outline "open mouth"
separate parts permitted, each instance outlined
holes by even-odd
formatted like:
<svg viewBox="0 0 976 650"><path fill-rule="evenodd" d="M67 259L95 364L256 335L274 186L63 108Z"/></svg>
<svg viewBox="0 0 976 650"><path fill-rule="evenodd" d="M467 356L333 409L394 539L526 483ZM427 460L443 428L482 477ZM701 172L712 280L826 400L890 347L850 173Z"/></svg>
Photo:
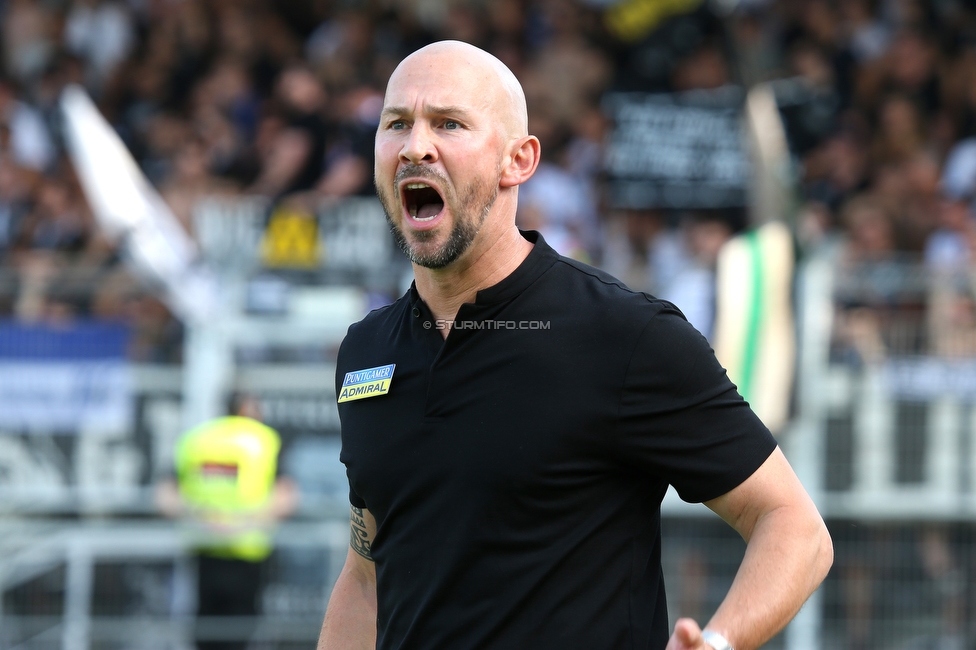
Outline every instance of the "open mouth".
<svg viewBox="0 0 976 650"><path fill-rule="evenodd" d="M444 201L438 192L428 184L421 182L412 182L404 185L403 194L403 202L410 216L417 221L430 221L440 213L444 206Z"/></svg>

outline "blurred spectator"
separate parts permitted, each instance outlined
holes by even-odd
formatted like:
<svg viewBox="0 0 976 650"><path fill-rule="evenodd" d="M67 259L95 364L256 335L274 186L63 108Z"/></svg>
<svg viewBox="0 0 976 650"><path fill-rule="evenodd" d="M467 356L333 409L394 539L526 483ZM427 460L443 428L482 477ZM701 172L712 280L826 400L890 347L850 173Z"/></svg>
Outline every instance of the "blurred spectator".
<svg viewBox="0 0 976 650"><path fill-rule="evenodd" d="M189 135L178 143L172 162L172 166L164 181L160 185L160 193L178 220L189 234L194 235L193 213L195 205L200 201L208 197L235 194L239 186L230 179L215 175L211 172L216 166L213 161L214 154L202 138Z"/></svg>
<svg viewBox="0 0 976 650"><path fill-rule="evenodd" d="M809 197L826 205L836 214L843 203L857 192L866 189L870 180L871 169L867 143L868 134L859 122L843 126L823 143L808 154L805 160L805 177L803 181L806 186L806 193Z"/></svg>
<svg viewBox="0 0 976 650"><path fill-rule="evenodd" d="M383 99L382 93L371 86L365 84L350 88L332 102L331 116L335 126L326 155L323 173L314 189L318 198L333 201L352 195L374 195L374 190L372 182L373 164L373 137L377 128Z"/></svg>
<svg viewBox="0 0 976 650"><path fill-rule="evenodd" d="M278 471L278 459L281 443L278 433L260 422L260 405L253 396L236 395L231 398L230 415L205 422L184 433L175 450L175 478L162 481L157 487L156 499L159 509L168 516L185 518L196 530L197 560L197 615L206 620L198 622L198 630L205 628L207 617L236 617L218 631L216 639L197 633L197 647L201 650L242 650L248 646L248 639L255 628L266 564L272 552L271 527L296 511L298 496L297 487L293 480Z"/></svg>
<svg viewBox="0 0 976 650"><path fill-rule="evenodd" d="M173 111L156 111L143 122L139 135L143 145L139 157L139 163L143 171L152 183L158 186L162 183L173 173L175 158L182 146L191 136L191 128L189 123Z"/></svg>
<svg viewBox="0 0 976 650"><path fill-rule="evenodd" d="M844 36L855 62L863 64L875 61L884 55L890 43L891 38L890 29L872 12L872 0L849 0L839 5L841 19L839 27L843 30Z"/></svg>
<svg viewBox="0 0 976 650"><path fill-rule="evenodd" d="M559 128L564 128L596 102L604 90L608 88L612 79L613 68L608 54L593 43L587 31L588 14L577 4L546 1L538 3L539 19L545 27L537 41L530 43L531 53L521 78L527 97L530 112L540 111L550 116ZM541 138L545 146L546 140Z"/></svg>
<svg viewBox="0 0 976 650"><path fill-rule="evenodd" d="M293 65L283 71L276 82L275 97L277 105L260 120L256 143L260 158L260 168L257 179L247 188L249 192L275 197L294 192L311 190L322 175L330 133L330 128L324 117L327 98L324 88L309 68L303 65Z"/></svg>
<svg viewBox="0 0 976 650"><path fill-rule="evenodd" d="M720 250L734 234L733 220L723 212L700 211L683 216L680 228L680 248L677 255L673 255L670 261L667 278L663 278L656 291L657 295L675 304L683 312L690 323L696 327L707 339L711 340L714 328L716 301L716 269Z"/></svg>
<svg viewBox="0 0 976 650"><path fill-rule="evenodd" d="M533 130L546 144L542 151L542 160L533 177L520 188L520 198L517 218L520 228L539 230L554 249L562 254L584 261L592 261L593 250L591 244L595 242L598 227L596 197L589 186L583 183L560 164L566 153L567 135L558 132L554 120L541 119L538 113L533 119Z"/></svg>
<svg viewBox="0 0 976 650"><path fill-rule="evenodd" d="M903 323L898 314L909 307L903 303L905 286L911 270L898 254L893 204L882 197L870 194L862 194L854 197L844 205L841 222L849 236L840 252L837 267L846 280L839 291L837 298L839 310L836 316L836 334L842 355L853 354L854 360L865 363L877 363L886 357L893 348L900 352L909 352L912 346L892 339L903 333L898 330Z"/></svg>
<svg viewBox="0 0 976 650"><path fill-rule="evenodd" d="M817 200L811 200L806 202L798 209L796 233L798 243L804 250L813 251L818 250L830 255L836 248L840 236L833 212L825 203Z"/></svg>
<svg viewBox="0 0 976 650"><path fill-rule="evenodd" d="M893 204L878 195L862 194L853 198L844 205L841 217L844 226L849 235L844 253L843 263L854 265L870 262L882 262L888 260L897 249L897 245L894 221L892 217ZM879 286L880 295L886 294Z"/></svg>
<svg viewBox="0 0 976 650"><path fill-rule="evenodd" d="M768 3L761 0L755 3L743 3L742 8L731 16L731 27L730 32L736 54L736 70L743 84L749 87L757 83L781 76L782 72L782 53L776 41L776 26L764 18L769 14Z"/></svg>
<svg viewBox="0 0 976 650"><path fill-rule="evenodd" d="M44 171L51 167L57 154L44 120L38 111L20 99L16 85L12 80L0 77L0 156L9 157L18 165L37 171Z"/></svg>
<svg viewBox="0 0 976 650"><path fill-rule="evenodd" d="M4 67L6 73L21 82L27 82L39 75L52 59L57 48L56 17L54 8L45 3L34 0L9 0L0 9L2 13L1 18Z"/></svg>
<svg viewBox="0 0 976 650"><path fill-rule="evenodd" d="M118 64L128 56L134 44L136 36L134 22L126 4L118 0L73 0L67 12L64 27L64 43L67 50L86 61L89 74L88 82L93 90L97 92L106 78L110 75Z"/></svg>
<svg viewBox="0 0 976 650"><path fill-rule="evenodd" d="M728 83L730 79L725 56L717 44L707 43L696 50L679 62L673 73L671 88L678 92L699 89L714 89L719 88Z"/></svg>
<svg viewBox="0 0 976 650"><path fill-rule="evenodd" d="M943 201L938 213L938 226L926 241L924 257L925 263L933 269L942 270L960 269L970 264L973 256L973 246L976 241L976 225L973 220L968 199L964 197L959 198L947 196Z"/></svg>
<svg viewBox="0 0 976 650"><path fill-rule="evenodd" d="M19 243L23 248L68 253L78 253L84 251L93 237L93 224L76 189L71 187L60 178L46 178L41 183L37 190L33 209L26 219L22 229Z"/></svg>
<svg viewBox="0 0 976 650"><path fill-rule="evenodd" d="M945 164L941 181L942 202L938 214L937 226L926 241L925 250L925 262L931 267L937 269L948 269L961 267L970 263L973 258L973 247L976 242L976 224L972 210L976 199L976 139L968 139L959 143L951 152Z"/></svg>
<svg viewBox="0 0 976 650"><path fill-rule="evenodd" d="M856 99L859 105L869 110L877 107L879 98L892 93L899 93L910 99L920 109L922 119L930 120L940 107L941 89L937 68L937 54L935 45L920 25L904 27L896 33L885 55L860 66L856 87Z"/></svg>
<svg viewBox="0 0 976 650"><path fill-rule="evenodd" d="M606 217L601 252L602 267L634 290L655 293L665 283L672 266L670 262L680 249L678 238L669 231L667 221L662 211L647 211L627 210L610 212Z"/></svg>
<svg viewBox="0 0 976 650"><path fill-rule="evenodd" d="M872 148L872 156L876 165L894 162L895 163L904 161L921 151L925 143L921 116L916 106L905 95L893 94L884 98L878 107L876 124L878 126Z"/></svg>
<svg viewBox="0 0 976 650"><path fill-rule="evenodd" d="M932 279L927 323L930 334L928 354L951 359L973 359L976 355L976 293L967 267L940 267Z"/></svg>
<svg viewBox="0 0 976 650"><path fill-rule="evenodd" d="M970 271L976 249L976 220L973 213L973 201L976 188L976 139L968 139L959 143L950 154L944 168L941 184L942 201L938 213L937 227L927 239L924 254L925 265L933 272L931 283L931 301L928 322L931 333L931 353L951 358L976 356L976 299Z"/></svg>
<svg viewBox="0 0 976 650"><path fill-rule="evenodd" d="M203 148L208 172L240 187L253 180L257 173L257 157L251 146L257 127L260 110L260 102L246 68L237 62L229 61L219 61L214 68L197 86L190 100L190 131L181 147L194 140Z"/></svg>
<svg viewBox="0 0 976 650"><path fill-rule="evenodd" d="M9 160L0 157L0 259L13 248L20 236L24 221L30 209L31 183L30 174L18 167Z"/></svg>
<svg viewBox="0 0 976 650"><path fill-rule="evenodd" d="M111 260L112 253L105 240L96 233L92 218L73 178L60 174L44 177L35 188L19 226L10 259L19 275L19 284L14 314L23 320L45 320L62 321L89 315L92 288L102 266Z"/></svg>

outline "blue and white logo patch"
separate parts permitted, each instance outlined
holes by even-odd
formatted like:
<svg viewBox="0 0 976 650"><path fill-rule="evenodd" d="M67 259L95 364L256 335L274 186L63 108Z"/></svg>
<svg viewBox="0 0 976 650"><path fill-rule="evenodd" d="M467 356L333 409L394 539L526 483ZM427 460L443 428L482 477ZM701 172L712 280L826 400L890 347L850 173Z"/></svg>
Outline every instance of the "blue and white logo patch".
<svg viewBox="0 0 976 650"><path fill-rule="evenodd" d="M337 401L339 403L387 394L392 380L395 364L391 364L372 368L347 372L344 378Z"/></svg>

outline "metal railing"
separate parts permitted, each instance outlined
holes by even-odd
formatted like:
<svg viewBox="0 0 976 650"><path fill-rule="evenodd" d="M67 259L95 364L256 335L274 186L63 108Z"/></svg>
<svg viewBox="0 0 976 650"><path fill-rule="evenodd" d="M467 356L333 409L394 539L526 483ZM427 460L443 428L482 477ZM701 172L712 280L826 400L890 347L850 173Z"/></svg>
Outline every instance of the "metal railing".
<svg viewBox="0 0 976 650"><path fill-rule="evenodd" d="M0 648L62 648L66 650L86 650L103 647L191 647L194 640L243 640L315 643L330 591L348 546L348 521L335 518L318 521L296 521L283 524L276 533L276 549L262 588L263 614L254 621L214 618L197 622L192 615L195 574L189 538L174 523L140 520L83 521L62 523L6 520L0 524L4 561L0 568ZM254 630L242 639L241 630Z"/></svg>

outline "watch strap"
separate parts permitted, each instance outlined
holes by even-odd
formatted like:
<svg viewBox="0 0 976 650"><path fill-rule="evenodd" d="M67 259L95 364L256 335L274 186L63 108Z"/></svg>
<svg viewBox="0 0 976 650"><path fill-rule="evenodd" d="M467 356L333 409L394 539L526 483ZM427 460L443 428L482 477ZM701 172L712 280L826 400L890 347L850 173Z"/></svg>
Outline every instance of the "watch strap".
<svg viewBox="0 0 976 650"><path fill-rule="evenodd" d="M702 632L703 640L715 650L735 650L724 636L715 631L706 629Z"/></svg>

